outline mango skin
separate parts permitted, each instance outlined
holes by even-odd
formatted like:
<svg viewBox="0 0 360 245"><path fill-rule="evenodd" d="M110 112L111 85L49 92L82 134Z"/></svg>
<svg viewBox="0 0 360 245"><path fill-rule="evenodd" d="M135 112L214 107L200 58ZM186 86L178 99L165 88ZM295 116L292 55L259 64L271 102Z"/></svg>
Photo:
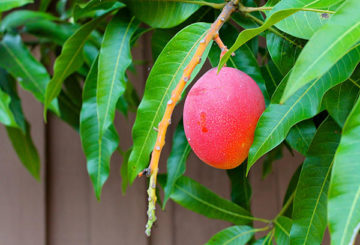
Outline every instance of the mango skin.
<svg viewBox="0 0 360 245"><path fill-rule="evenodd" d="M229 169L234 168L241 164L247 157L254 138L255 129L259 118L265 109L265 104L263 95L260 89L254 80L246 74L234 68L224 67L217 75L217 68L210 69L196 82L189 92L185 102L183 114L183 121L185 133L188 141L195 154L204 162L211 166L221 169Z"/></svg>

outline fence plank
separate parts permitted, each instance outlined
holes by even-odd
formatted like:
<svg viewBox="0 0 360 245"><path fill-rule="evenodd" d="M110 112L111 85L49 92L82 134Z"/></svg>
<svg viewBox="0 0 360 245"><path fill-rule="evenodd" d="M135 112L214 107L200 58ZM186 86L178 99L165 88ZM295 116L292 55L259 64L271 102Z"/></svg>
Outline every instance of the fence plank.
<svg viewBox="0 0 360 245"><path fill-rule="evenodd" d="M45 222L44 177L41 182L37 182L27 171L22 165L11 145L5 129L2 125L0 128L0 225L0 243L8 245L45 245ZM42 107L31 95L25 92L20 93L25 114L32 126L31 133L41 159L42 167L44 170L44 125L42 122Z"/></svg>

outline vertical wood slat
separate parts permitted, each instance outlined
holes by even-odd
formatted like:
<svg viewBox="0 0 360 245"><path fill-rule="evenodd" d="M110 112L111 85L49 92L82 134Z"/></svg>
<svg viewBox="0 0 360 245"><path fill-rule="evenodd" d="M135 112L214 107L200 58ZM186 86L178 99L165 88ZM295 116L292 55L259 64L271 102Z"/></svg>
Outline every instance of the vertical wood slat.
<svg viewBox="0 0 360 245"><path fill-rule="evenodd" d="M42 172L41 182L37 182L28 172L23 166L16 154L7 135L5 128L1 125L0 130L0 229L0 244L13 245L17 245L21 244L28 245L45 245L45 185ZM43 170L45 161L44 148L45 128L42 119L42 107L31 95L26 92L21 91L20 94L25 115L32 126L31 131L32 137L39 153Z"/></svg>

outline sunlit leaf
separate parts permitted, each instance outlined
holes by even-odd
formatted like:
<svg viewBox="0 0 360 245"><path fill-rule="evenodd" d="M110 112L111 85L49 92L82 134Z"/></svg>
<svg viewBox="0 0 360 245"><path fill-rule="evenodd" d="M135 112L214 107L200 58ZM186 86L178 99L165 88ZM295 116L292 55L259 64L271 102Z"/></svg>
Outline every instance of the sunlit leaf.
<svg viewBox="0 0 360 245"><path fill-rule="evenodd" d="M360 99L358 99L353 109L347 119L343 128L343 132L339 146L336 152L330 183L328 207L329 230L330 230L332 244L344 245L353 244L358 233L360 225L360 177L359 179L360 166Z"/></svg>
<svg viewBox="0 0 360 245"><path fill-rule="evenodd" d="M360 48L355 49L345 56L325 74L319 79L315 80L300 90L293 96L283 104L273 104L277 103L276 98L280 98L283 90L286 84L286 79L284 79L275 92L272 103L265 111L259 120L255 134L254 142L250 150L248 162L249 162L248 169L264 154L274 148L284 140L288 133L291 127L299 122L312 117L320 111L321 100L326 91L350 77L360 59Z"/></svg>
<svg viewBox="0 0 360 245"><path fill-rule="evenodd" d="M205 35L211 24L201 23L195 23L183 29L168 43L159 56L154 65L148 77L143 98L139 106L135 123L132 132L134 144L133 149L129 161L129 180L131 184L138 173L144 169L148 163L150 153L156 141L156 132L154 129L160 121L166 108L166 102L170 99L172 90L175 88L183 73L183 71L192 58L200 41ZM204 52L201 63L194 70L191 77L187 83L189 84L199 71L206 59L209 49Z"/></svg>
<svg viewBox="0 0 360 245"><path fill-rule="evenodd" d="M346 54L347 54L360 39L360 16L358 13L358 9L360 9L360 1L356 0L347 0L341 6L326 24L325 24L314 34L301 53L294 66L291 73L281 101L285 101L298 90L307 84L320 77L325 73Z"/></svg>

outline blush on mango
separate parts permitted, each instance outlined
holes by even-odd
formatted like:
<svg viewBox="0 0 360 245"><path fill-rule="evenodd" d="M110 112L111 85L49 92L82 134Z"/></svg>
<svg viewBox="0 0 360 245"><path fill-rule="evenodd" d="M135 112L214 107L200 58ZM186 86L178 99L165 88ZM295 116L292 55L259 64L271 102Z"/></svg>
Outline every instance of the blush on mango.
<svg viewBox="0 0 360 245"><path fill-rule="evenodd" d="M229 169L234 168L241 164L247 157L250 148L254 138L254 133L258 120L265 108L264 98L261 91L255 81L246 74L234 68L224 67L217 75L217 68L211 69L202 76L191 89L186 99L184 108L183 117L184 127L186 136L191 147L197 156L206 163L216 168L225 169Z"/></svg>

